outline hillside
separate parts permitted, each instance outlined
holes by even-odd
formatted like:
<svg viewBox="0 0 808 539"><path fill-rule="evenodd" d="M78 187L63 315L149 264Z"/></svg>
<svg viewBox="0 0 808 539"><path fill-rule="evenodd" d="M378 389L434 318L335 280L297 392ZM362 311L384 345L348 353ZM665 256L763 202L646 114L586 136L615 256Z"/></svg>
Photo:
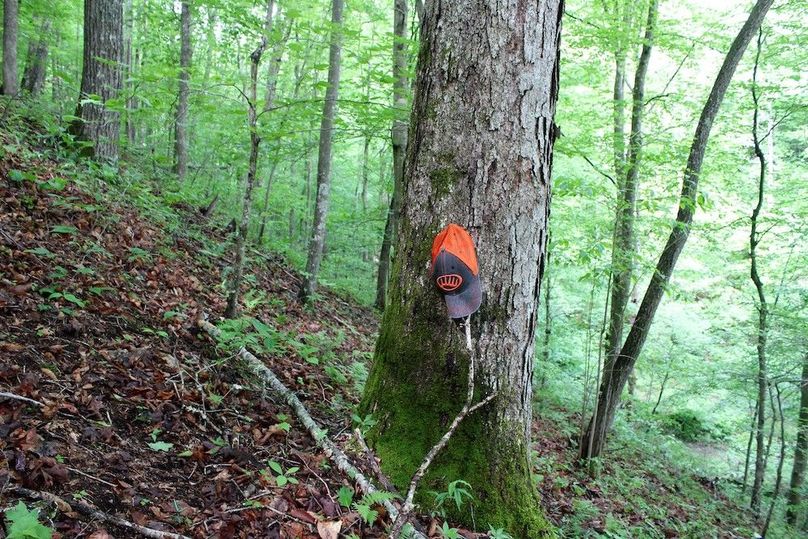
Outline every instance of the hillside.
<svg viewBox="0 0 808 539"><path fill-rule="evenodd" d="M331 537L338 521L339 537L382 537L389 521L383 508L353 493L355 486L334 468L292 413L275 395L264 393L233 356L242 344L264 359L339 444L368 468L351 434L352 406L358 402L377 328L377 313L326 290L312 307L302 308L294 296L300 277L277 256L253 256L243 319L220 326L227 337L218 343L199 331L197 320L207 314L214 321L225 306L221 284L229 258L229 240L218 220L204 220L194 208L167 202L171 197L152 183L132 183L133 169L114 176L92 165L57 158L50 147L33 147L17 133L3 132L0 177L0 392L0 485L6 517L18 500L41 509L41 519L61 537L138 537L138 532L82 514L81 508L91 507L144 527L196 537ZM752 521L722 493L713 479L694 476L671 461L671 447L637 433L617 439L597 480L576 467L575 439L580 418L550 397L536 404L534 472L547 512L563 537L751 537ZM442 536L437 521L424 514L421 521L432 537ZM61 499L56 504L35 502L30 491L51 493ZM483 537L462 529L463 537Z"/></svg>

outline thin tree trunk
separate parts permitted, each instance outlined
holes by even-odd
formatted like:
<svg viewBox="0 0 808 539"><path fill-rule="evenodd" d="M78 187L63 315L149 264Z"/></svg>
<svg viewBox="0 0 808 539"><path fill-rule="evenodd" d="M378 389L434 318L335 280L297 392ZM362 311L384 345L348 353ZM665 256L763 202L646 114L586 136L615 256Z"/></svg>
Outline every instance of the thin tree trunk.
<svg viewBox="0 0 808 539"><path fill-rule="evenodd" d="M260 244L264 235L268 213L268 204L272 185L278 162L274 161L271 166L269 175L267 179L261 215L261 223L258 235L256 241Z"/></svg>
<svg viewBox="0 0 808 539"><path fill-rule="evenodd" d="M775 505L779 496L782 479L782 472L785 459L785 432L781 393L779 385L775 384L775 388L777 403L778 414L780 425L780 451L776 475L774 488L770 505L761 535L765 537L769 528Z"/></svg>
<svg viewBox="0 0 808 539"><path fill-rule="evenodd" d="M48 40L50 35L51 21L47 18L42 24L40 28L40 35L38 39L29 41L29 47L27 56L26 67L23 74L22 83L22 89L33 96L39 95L44 87L46 77L48 50Z"/></svg>
<svg viewBox="0 0 808 539"><path fill-rule="evenodd" d="M3 43L3 94L10 96L16 95L18 91L17 43L18 35L18 0L4 0Z"/></svg>
<svg viewBox="0 0 808 539"><path fill-rule="evenodd" d="M750 275L758 296L758 321L756 330L758 370L757 378L758 388L758 414L756 426L756 447L755 470L750 504L755 514L759 514L761 499L761 494L766 468L764 454L764 437L766 394L768 384L767 364L768 306L763 284L758 271L757 260L757 247L761 239L758 230L758 221L763 206L766 180L766 159L761 147L758 134L759 122L759 98L756 84L761 47L762 33L758 30L757 51L753 72L752 95L754 106L752 129L754 151L759 163L759 171L757 197L757 203L751 215L751 223L749 241L750 265Z"/></svg>
<svg viewBox="0 0 808 539"><path fill-rule="evenodd" d="M379 258L375 304L376 308L383 310L385 306L390 271L392 246L397 239L397 223L399 218L401 193L408 133L408 126L404 118L398 118L393 121L392 130L393 165L393 193L387 217ZM406 38L408 7L407 0L394 0L393 85L393 105L399 115L404 115L407 108L407 55Z"/></svg>
<svg viewBox="0 0 808 539"><path fill-rule="evenodd" d="M84 0L84 50L80 97L75 116L80 119L72 124L71 130L78 139L92 142L94 147L89 150L90 155L98 160L117 163L119 155L118 143L120 127L120 113L106 106L107 101L117 98L122 86L121 64L123 57L123 7L122 0ZM100 96L100 102L88 102L90 96Z"/></svg>
<svg viewBox="0 0 808 539"><path fill-rule="evenodd" d="M345 0L332 0L332 11L331 16L332 28L329 59L328 86L325 97L320 129L317 178L317 193L311 237L309 245L305 277L298 294L301 301L306 302L316 291L319 271L323 256L326 233L326 222L330 201L332 154L333 135L340 78L341 36L342 14Z"/></svg>
<svg viewBox="0 0 808 539"><path fill-rule="evenodd" d="M801 490L805 479L806 461L808 461L808 353L803 358L802 374L800 388L800 404L798 422L798 430L788 496L786 517L787 523L794 527L799 527L799 514L805 519L805 513L800 513L801 499Z"/></svg>
<svg viewBox="0 0 808 539"><path fill-rule="evenodd" d="M192 61L191 26L191 11L190 0L182 0L181 5L181 40L180 63L178 83L178 97L175 128L176 136L176 171L178 180L182 182L187 178L189 143L188 138L188 111L190 91L190 72Z"/></svg>
<svg viewBox="0 0 808 539"><path fill-rule="evenodd" d="M746 48L762 22L773 0L758 0L745 23L733 42L720 70L700 117L691 147L687 164L684 170L683 184L677 216L666 245L661 254L631 329L616 360L609 370L605 371L599 395L600 404L598 414L590 420L586 436L594 438L592 457L599 456L605 446L606 436L612 425L619 402L619 397L645 343L655 314L671 276L677 260L687 240L695 210L701 168L712 125L736 68Z"/></svg>
<svg viewBox="0 0 808 539"><path fill-rule="evenodd" d="M657 0L651 0L648 9L644 41L635 73L632 95L632 115L627 164L622 158L622 149L619 144L615 146L615 158L616 174L624 174L619 183L620 191L616 208L612 255L612 278L611 307L607 337L607 359L605 370L611 370L622 342L626 308L630 294L635 254L634 226L636 211L636 195L638 186L640 157L642 149L642 125L644 105L644 89L653 43L658 6ZM615 107L622 111L623 88L618 89L618 79L625 76L625 54L617 60L615 83ZM616 123L623 118L615 111L615 140L624 136Z"/></svg>
<svg viewBox="0 0 808 539"><path fill-rule="evenodd" d="M551 535L530 476L529 457L535 336L540 288L546 250L551 161L556 129L553 119L558 86L558 47L561 13L560 2L426 2L422 27L419 62L402 194L400 231L389 297L360 413L372 413L378 422L369 437L390 479L402 489L463 404L456 399L466 388L470 354L437 289L427 280L433 236L449 222L467 227L476 244L483 292L481 308L471 319L479 376L476 388L478 402L496 390L498 396L489 405L466 417L421 482L417 502L429 501L428 490L444 490L448 482L459 479L469 482L474 496L474 521L506 529L514 537L529 539ZM456 522L472 526L472 514L466 505L450 517Z"/></svg>
<svg viewBox="0 0 808 539"><path fill-rule="evenodd" d="M125 26L124 29L124 56L123 61L126 74L124 85L124 90L126 94L125 121L125 127L127 146L130 152L135 144L136 131L134 126L133 113L136 107L135 90L135 85L132 81L135 75L135 63L136 53L134 53L135 33L135 13L133 0L125 0L124 9Z"/></svg>
<svg viewBox="0 0 808 539"><path fill-rule="evenodd" d="M227 305L224 316L231 319L237 317L239 312L239 305L240 287L243 274L245 254L252 201L252 194L255 184L260 138L257 131L257 77L261 57L267 44L266 36L264 36L260 45L250 55L251 62L249 96L248 101L248 118L251 146L247 176L243 202L242 215L236 242L236 256L232 273L227 301Z"/></svg>
<svg viewBox="0 0 808 539"><path fill-rule="evenodd" d="M742 491L745 492L748 484L750 462L751 460L751 451L752 443L755 437L756 426L758 411L758 406L756 402L754 409L752 420L749 432L749 436L745 456L745 460L744 473L742 485Z"/></svg>

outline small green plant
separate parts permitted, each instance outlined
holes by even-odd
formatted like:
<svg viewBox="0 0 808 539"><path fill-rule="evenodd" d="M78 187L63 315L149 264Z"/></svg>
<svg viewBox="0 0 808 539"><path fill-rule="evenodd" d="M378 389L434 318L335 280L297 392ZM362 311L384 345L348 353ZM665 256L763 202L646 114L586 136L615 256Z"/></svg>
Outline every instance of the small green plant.
<svg viewBox="0 0 808 539"><path fill-rule="evenodd" d="M353 413L351 416L355 428L358 428L363 435L377 423L370 414L361 417L357 414Z"/></svg>
<svg viewBox="0 0 808 539"><path fill-rule="evenodd" d="M141 248L135 247L130 247L129 250L129 257L126 259L130 262L147 263L151 263L152 259L152 255L147 251Z"/></svg>
<svg viewBox="0 0 808 539"><path fill-rule="evenodd" d="M25 252L33 254L40 257L47 258L52 258L56 255L44 247L38 247L33 249L27 249Z"/></svg>
<svg viewBox="0 0 808 539"><path fill-rule="evenodd" d="M39 515L38 510L29 510L23 502L19 502L14 508L5 512L6 524L6 535L7 539L51 539L53 533L52 529L41 524L38 519Z"/></svg>
<svg viewBox="0 0 808 539"><path fill-rule="evenodd" d="M290 418L285 414L278 414L276 418L280 421L275 426L288 433L291 428L291 424L286 421Z"/></svg>
<svg viewBox="0 0 808 539"><path fill-rule="evenodd" d="M158 440L158 436L163 432L157 428L156 428L151 431L150 435L152 442L148 443L149 448L157 452L167 452L173 448L174 444Z"/></svg>
<svg viewBox="0 0 808 539"><path fill-rule="evenodd" d="M445 516L445 505L448 500L453 501L458 511L463 506L466 501L470 502L474 499L470 492L471 486L468 482L461 480L456 480L449 483L446 491L440 492L431 492L435 499L435 506L438 513Z"/></svg>
<svg viewBox="0 0 808 539"><path fill-rule="evenodd" d="M261 474L267 477L273 477L278 487L283 487L288 484L292 484L296 485L300 482L293 476L299 469L299 467L291 467L285 470L283 468L279 463L271 459L268 463L268 468L261 469Z"/></svg>
<svg viewBox="0 0 808 539"><path fill-rule="evenodd" d="M463 539L459 532L456 528L451 528L445 521L440 530L441 536L445 539Z"/></svg>
<svg viewBox="0 0 808 539"><path fill-rule="evenodd" d="M73 499L79 501L84 500L90 494L85 490L80 490L80 491L73 493L72 496Z"/></svg>
<svg viewBox="0 0 808 539"><path fill-rule="evenodd" d="M61 234L72 235L74 236L78 234L78 229L71 225L57 225L52 228L52 232L56 234Z"/></svg>
<svg viewBox="0 0 808 539"><path fill-rule="evenodd" d="M380 513L372 508L375 506L394 499L398 497L393 493L382 491L365 494L359 501L353 503L353 507L365 523L372 526Z"/></svg>
<svg viewBox="0 0 808 539"><path fill-rule="evenodd" d="M493 526L489 525L488 535L489 539L513 539L513 537L509 534L502 528L494 528Z"/></svg>
<svg viewBox="0 0 808 539"><path fill-rule="evenodd" d="M346 508L350 507L355 493L354 490L349 487L345 486L341 486L337 494L337 499L340 505Z"/></svg>

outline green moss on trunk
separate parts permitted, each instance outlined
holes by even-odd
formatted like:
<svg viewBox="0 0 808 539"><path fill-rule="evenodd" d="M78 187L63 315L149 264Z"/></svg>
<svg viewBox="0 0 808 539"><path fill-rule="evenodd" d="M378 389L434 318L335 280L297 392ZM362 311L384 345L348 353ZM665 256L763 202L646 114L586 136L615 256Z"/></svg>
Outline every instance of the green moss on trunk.
<svg viewBox="0 0 808 539"><path fill-rule="evenodd" d="M371 413L378 422L368 435L385 472L401 491L405 492L413 474L428 451L446 431L465 401L467 384L468 358L461 331L447 318L439 294L430 287L417 290L403 303L398 286L394 288L384 319L362 405L362 414ZM536 492L531 483L523 432L498 418L496 400L465 419L451 440L434 462L420 485L415 501L424 512L433 508L434 500L429 491L443 491L451 481L462 479L472 485L473 506L466 505L458 511L448 506L450 520L485 530L489 524L506 529L515 537L525 538L552 537L552 527L543 517ZM478 384L475 393L475 402L489 392ZM492 436L497 438L497 443L491 443Z"/></svg>

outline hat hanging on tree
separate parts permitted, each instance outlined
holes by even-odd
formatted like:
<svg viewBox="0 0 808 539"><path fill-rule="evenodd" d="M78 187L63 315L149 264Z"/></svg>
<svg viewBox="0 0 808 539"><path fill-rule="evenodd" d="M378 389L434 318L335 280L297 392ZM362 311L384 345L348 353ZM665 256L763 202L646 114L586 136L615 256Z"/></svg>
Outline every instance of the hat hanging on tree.
<svg viewBox="0 0 808 539"><path fill-rule="evenodd" d="M478 264L474 243L469 233L462 227L451 222L434 239L431 252L432 262L432 277L438 288L444 296L450 318L454 319L467 317L477 311L481 303L481 287Z"/></svg>

